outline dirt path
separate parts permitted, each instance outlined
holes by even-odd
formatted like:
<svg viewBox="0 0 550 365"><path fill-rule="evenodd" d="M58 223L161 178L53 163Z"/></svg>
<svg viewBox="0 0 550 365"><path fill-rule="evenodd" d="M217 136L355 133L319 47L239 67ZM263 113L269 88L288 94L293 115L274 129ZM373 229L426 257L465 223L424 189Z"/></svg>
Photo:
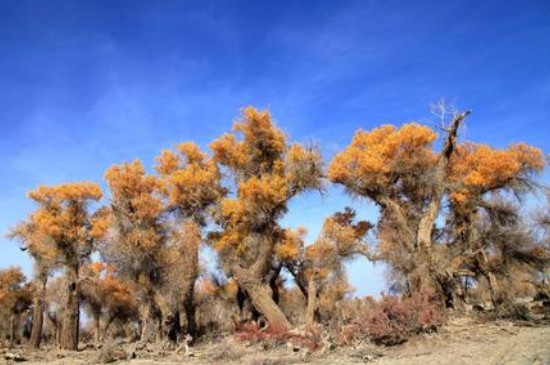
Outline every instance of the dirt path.
<svg viewBox="0 0 550 365"><path fill-rule="evenodd" d="M304 356L281 349L274 351L263 351L253 347L247 347L231 341L225 343L194 348L194 356L188 358L181 355L168 354L162 357L151 356L147 359L136 359L116 362L116 364L131 365L221 364L226 365L281 365L305 363L324 365L335 364L351 364L364 363L382 365L460 365L464 364L495 365L505 364L516 365L550 365L550 326L527 327L504 323L479 324L463 319L453 321L436 334L419 337L401 346L389 348L366 346L336 350L321 356L317 355ZM44 364L52 365L87 364L100 364L97 351L88 350L77 353L37 352L29 352L21 348L19 351L29 360L25 364L33 365ZM0 362L12 363L4 360L4 349Z"/></svg>

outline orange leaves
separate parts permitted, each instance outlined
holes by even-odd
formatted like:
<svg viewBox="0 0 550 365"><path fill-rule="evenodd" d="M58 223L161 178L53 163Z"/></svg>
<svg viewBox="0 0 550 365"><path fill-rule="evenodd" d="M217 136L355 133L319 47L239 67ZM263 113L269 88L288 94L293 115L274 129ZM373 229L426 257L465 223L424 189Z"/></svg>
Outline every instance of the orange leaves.
<svg viewBox="0 0 550 365"><path fill-rule="evenodd" d="M252 205L258 209L267 211L276 207L279 205L284 203L288 197L288 189L286 177L278 175L272 176L267 175L259 178L253 177L239 184L239 188L238 195L240 199Z"/></svg>
<svg viewBox="0 0 550 365"><path fill-rule="evenodd" d="M263 172L269 172L273 167L275 162L281 159L282 154L286 151L286 139L283 133L272 123L270 115L268 111L259 111L251 107L246 107L242 113L242 119L234 124L233 131L241 133L243 137L239 142L234 134L225 134L218 139L211 143L210 147L214 153L214 157L215 161L239 173L248 175Z"/></svg>
<svg viewBox="0 0 550 365"><path fill-rule="evenodd" d="M131 208L129 213L133 219L154 220L159 216L163 209L161 200L155 194L159 189L159 181L153 176L147 175L143 166L139 160L129 163L125 163L121 165L113 165L106 171L105 176L111 192L113 201Z"/></svg>
<svg viewBox="0 0 550 365"><path fill-rule="evenodd" d="M168 198L168 204L176 209L184 216L195 216L195 218L204 216L203 211L206 207L216 202L224 193L220 186L220 182L221 176L215 163L211 160L207 159L207 155L200 150L194 143L187 142L176 146L182 157L173 152L165 150L157 159L157 164L156 169L161 175L160 180L162 184L164 193Z"/></svg>
<svg viewBox="0 0 550 365"><path fill-rule="evenodd" d="M62 261L67 264L76 264L82 257L91 254L90 240L91 236L91 217L88 211L88 204L92 201L98 201L102 196L101 190L97 184L86 182L71 183L54 186L40 186L29 193L29 197L39 204L39 208L29 216L29 220L14 230L13 236L19 238L25 245L33 256L43 264L45 260L56 261Z"/></svg>
<svg viewBox="0 0 550 365"><path fill-rule="evenodd" d="M82 202L88 200L92 200L99 201L102 197L102 193L100 188L97 184L90 182L80 182L78 183L70 183L53 186L47 186L41 185L33 191L29 192L28 196L37 202L43 204L56 204L58 205L70 201L75 201Z"/></svg>
<svg viewBox="0 0 550 365"><path fill-rule="evenodd" d="M277 221L286 211L288 201L293 197L309 189L321 189L322 159L318 150L297 145L289 145L283 132L275 126L268 111L261 111L248 107L243 110L241 120L235 123L232 134L225 134L210 145L213 152L215 162L228 169L234 179L233 194L220 201L222 230L216 238L216 247L219 251L251 263L255 259L254 254L261 245L269 245L270 256L275 254L272 243L277 240L275 232L279 230ZM297 253L292 251L278 253L285 257L289 257ZM249 254L248 259L244 260L243 254ZM281 246L286 248L290 250L290 246Z"/></svg>
<svg viewBox="0 0 550 365"><path fill-rule="evenodd" d="M450 172L450 180L456 187L451 193L451 197L456 204L464 204L470 199L481 195L491 190L505 188L512 185L515 179L523 175L541 171L544 166L544 157L541 150L524 144L511 145L507 150L496 149L486 145L469 143L459 146L451 161Z"/></svg>
<svg viewBox="0 0 550 365"><path fill-rule="evenodd" d="M243 142L238 142L235 135L225 133L209 145L214 154L215 161L222 165L234 170L245 170L249 157L247 149Z"/></svg>
<svg viewBox="0 0 550 365"><path fill-rule="evenodd" d="M293 261L299 258L302 253L304 246L304 240L307 233L307 229L300 227L296 230L286 229L283 234L283 239L276 243L275 250L275 255L278 260L283 261Z"/></svg>
<svg viewBox="0 0 550 365"><path fill-rule="evenodd" d="M155 168L159 174L164 175L168 175L179 169L180 165L180 159L178 155L172 151L164 149L158 157L156 157L157 166Z"/></svg>
<svg viewBox="0 0 550 365"><path fill-rule="evenodd" d="M177 148L184 157L185 155L188 164L200 164L206 160L207 156L204 152L203 153L200 149L195 143L191 142L185 142L178 145Z"/></svg>
<svg viewBox="0 0 550 365"><path fill-rule="evenodd" d="M283 133L275 127L271 120L270 114L267 110L259 111L252 107L247 107L243 109L243 119L234 125L233 130L242 133L246 144L247 145L261 152L267 157L277 156L285 151L286 147L286 139Z"/></svg>
<svg viewBox="0 0 550 365"><path fill-rule="evenodd" d="M385 190L397 176L425 171L433 165L436 158L432 150L432 145L437 136L430 128L411 123L404 125L399 130L389 124L375 129L370 132L358 131L354 137L351 144L342 152L335 156L329 167L328 174L331 181L340 183L356 192L363 190Z"/></svg>
<svg viewBox="0 0 550 365"><path fill-rule="evenodd" d="M0 269L0 308L5 308L11 311L18 311L20 312L30 305L33 287L29 285L25 285L26 278L25 276L19 267L12 266L5 269Z"/></svg>
<svg viewBox="0 0 550 365"><path fill-rule="evenodd" d="M287 179L290 187L290 190L298 192L308 189L313 189L322 190L322 183L321 176L323 176L323 162L321 154L319 150L313 147L307 148L297 144L293 144L289 149L287 153L285 162Z"/></svg>

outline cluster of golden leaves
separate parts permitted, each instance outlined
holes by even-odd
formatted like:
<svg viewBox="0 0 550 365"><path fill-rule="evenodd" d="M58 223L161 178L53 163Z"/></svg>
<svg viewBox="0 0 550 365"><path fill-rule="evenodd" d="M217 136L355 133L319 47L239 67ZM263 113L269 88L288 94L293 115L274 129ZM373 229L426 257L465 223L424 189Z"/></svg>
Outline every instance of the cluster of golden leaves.
<svg viewBox="0 0 550 365"><path fill-rule="evenodd" d="M156 158L157 164L156 169L160 175L160 185L164 194L168 197L168 205L174 207L184 216L194 216L203 215L204 209L217 201L225 193L220 186L221 175L215 162L199 149L197 145L191 142L187 142L178 145L176 148L180 154L169 150L163 150L160 156Z"/></svg>
<svg viewBox="0 0 550 365"><path fill-rule="evenodd" d="M328 170L328 178L335 183L340 183L354 191L385 191L395 178L404 175L425 171L433 166L437 158L431 148L438 135L429 128L415 123L409 123L398 129L390 124L368 131L357 131L350 145L342 152L337 154L332 161Z"/></svg>
<svg viewBox="0 0 550 365"><path fill-rule="evenodd" d="M19 224L12 231L10 235L22 241L33 257L37 260L44 262L65 261L82 247L88 245L93 236L93 231L98 229L95 224L101 224L100 219L91 215L88 209L89 202L98 201L103 197L100 187L96 184L88 182L79 183L70 183L53 186L40 186L29 193L29 197L39 204L38 209L30 215L27 221Z"/></svg>
<svg viewBox="0 0 550 365"><path fill-rule="evenodd" d="M101 262L96 261L85 265L82 269L82 277L87 279L86 283L92 284L84 287L83 293L87 296L86 300L97 302L109 308L131 308L136 306L136 302L132 285L119 279L115 268L111 265Z"/></svg>
<svg viewBox="0 0 550 365"><path fill-rule="evenodd" d="M512 145L507 150L496 149L486 145L468 143L459 146L451 161L450 170L450 179L456 188L452 191L451 198L455 204L466 204L470 199L478 197L487 192L496 189L504 188L521 174L541 171L544 167L544 156L541 150L523 143Z"/></svg>
<svg viewBox="0 0 550 365"><path fill-rule="evenodd" d="M32 293L32 289L29 285L25 285L26 278L25 276L19 267L8 267L8 268L0 270L0 309L5 309L14 310L17 305L23 301L30 302Z"/></svg>
<svg viewBox="0 0 550 365"><path fill-rule="evenodd" d="M254 227L274 223L286 210L288 201L294 196L308 189L317 189L321 187L322 165L320 153L313 149L307 149L299 145L289 145L284 134L273 124L269 111L259 111L250 107L244 109L242 119L235 123L232 134L225 134L210 145L216 162L230 171L236 182L236 196L223 198L221 202L221 215L226 229L217 240L216 247L220 252L233 250L238 253L243 253L245 238ZM239 134L243 135L241 139L237 138Z"/></svg>
<svg viewBox="0 0 550 365"><path fill-rule="evenodd" d="M163 205L158 193L160 189L160 184L157 178L151 175L147 175L144 166L139 160L112 166L105 172L105 178L109 186L113 202L122 205L130 209L126 213L129 219L134 222L141 221L147 222L156 220L163 210Z"/></svg>

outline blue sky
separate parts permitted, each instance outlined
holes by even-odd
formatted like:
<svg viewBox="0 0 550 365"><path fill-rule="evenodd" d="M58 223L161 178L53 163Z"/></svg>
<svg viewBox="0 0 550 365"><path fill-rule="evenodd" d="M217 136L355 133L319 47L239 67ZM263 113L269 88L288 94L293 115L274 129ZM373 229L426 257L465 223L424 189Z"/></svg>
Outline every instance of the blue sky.
<svg viewBox="0 0 550 365"><path fill-rule="evenodd" d="M78 1L0 0L0 183L0 232L5 232L34 208L24 195L36 185L81 180L103 181L103 172L110 164L141 158L149 168L160 150L191 138L203 146L229 128L243 106L270 107L276 121L293 140L319 143L327 159L348 144L355 130L372 128L382 123L401 123L414 120L434 125L428 106L442 97L473 110L461 137L502 147L521 140L550 152L550 1L496 1L460 0L436 1L152 1ZM296 199L283 223L290 226L307 225L315 235L325 216L352 203L364 217L374 217L375 208L363 202L349 200L339 188L332 188L324 198L313 194ZM382 269L360 261L351 265L350 277L359 294L377 293L384 287ZM31 263L13 244L1 237L0 268L17 263L31 273Z"/></svg>

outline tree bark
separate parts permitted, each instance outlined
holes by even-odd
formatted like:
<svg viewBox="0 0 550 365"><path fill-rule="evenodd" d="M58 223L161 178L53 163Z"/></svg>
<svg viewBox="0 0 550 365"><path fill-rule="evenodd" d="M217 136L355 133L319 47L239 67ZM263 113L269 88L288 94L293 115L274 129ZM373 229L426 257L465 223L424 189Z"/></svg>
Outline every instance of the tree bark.
<svg viewBox="0 0 550 365"><path fill-rule="evenodd" d="M94 331L94 341L96 345L96 346L100 344L101 338L101 310L95 310L93 311Z"/></svg>
<svg viewBox="0 0 550 365"><path fill-rule="evenodd" d="M272 293L269 285L263 284L254 284L245 289L248 292L253 304L265 317L271 326L276 327L281 327L285 329L289 329L292 327L286 317L274 301L272 297Z"/></svg>
<svg viewBox="0 0 550 365"><path fill-rule="evenodd" d="M33 320L32 325L31 336L29 342L29 346L36 349L40 347L42 339L43 326L44 320L45 300L45 296L47 281L47 275L41 276L39 282L37 286L37 291L34 297L33 310Z"/></svg>
<svg viewBox="0 0 550 365"><path fill-rule="evenodd" d="M457 135L458 129L465 118L471 112L467 111L456 116L451 123L447 135L444 146L438 161L435 167L435 172L433 178L434 187L428 208L424 215L420 219L417 237L417 248L424 249L431 247L432 243L432 236L434 224L440 210L441 202L446 189L446 180L447 168L450 159L455 149Z"/></svg>
<svg viewBox="0 0 550 365"><path fill-rule="evenodd" d="M191 293L187 293L187 294L183 303L186 317L186 332L193 337L195 337L197 332L196 319L196 310L194 300L194 291L189 292Z"/></svg>
<svg viewBox="0 0 550 365"><path fill-rule="evenodd" d="M79 310L80 310L78 294L78 265L75 265L67 268L67 299L61 337L61 348L74 351L78 350L79 332Z"/></svg>
<svg viewBox="0 0 550 365"><path fill-rule="evenodd" d="M306 327L312 327L315 323L315 314L317 310L318 305L317 290L317 285L315 281L315 276L312 274L309 280L308 285L307 307L306 308Z"/></svg>
<svg viewBox="0 0 550 365"><path fill-rule="evenodd" d="M258 241L260 248L256 260L249 268L245 268L238 266L233 269L233 273L238 285L244 289L248 294L254 307L264 316L271 326L281 327L289 330L292 326L273 298L273 294L268 281L267 283L263 280L269 280L266 275L271 268L271 264L273 252L274 242L270 235L265 232L260 232Z"/></svg>
<svg viewBox="0 0 550 365"><path fill-rule="evenodd" d="M11 313L10 316L10 339L9 346L10 348L14 347L16 340L16 315L15 313Z"/></svg>

